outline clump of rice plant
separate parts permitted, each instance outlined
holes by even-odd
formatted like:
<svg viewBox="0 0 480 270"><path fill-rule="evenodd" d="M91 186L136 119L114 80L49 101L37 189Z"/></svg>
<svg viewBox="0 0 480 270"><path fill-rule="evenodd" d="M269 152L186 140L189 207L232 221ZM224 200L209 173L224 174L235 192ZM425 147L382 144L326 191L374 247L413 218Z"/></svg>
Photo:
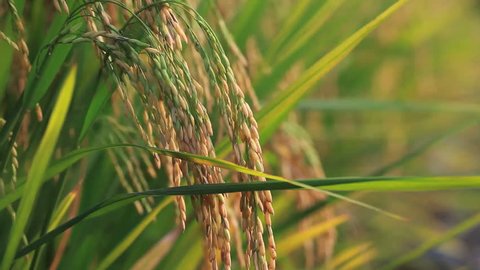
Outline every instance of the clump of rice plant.
<svg viewBox="0 0 480 270"><path fill-rule="evenodd" d="M93 44L107 76L113 78L126 110L135 124L138 134L148 146L190 153L215 158L215 149L211 140L226 136L230 139L235 163L263 172L262 150L259 141L258 126L243 91L238 84L228 59L217 37L204 19L186 4L175 2L114 2L107 4L100 2L84 3L71 10L65 1L54 1L56 9L69 14L60 32L45 48L49 55L58 46L88 42ZM240 208L227 212L227 199L225 194L192 196L196 219L202 224L207 258L213 269L218 265L216 252L220 250L223 265L228 270L231 265L230 219L241 218L241 227L246 235L246 264L253 260L256 269L275 268L276 253L271 218L273 213L272 198L270 191L242 192ZM179 159L153 154L156 169L163 168L168 177L169 185L174 187L184 184L208 184L224 182L222 172L217 168L183 161ZM110 151L109 155L115 167L121 183L128 192L145 190L148 186L138 168L139 161L132 156ZM187 217L184 196L176 196L179 228L185 229ZM264 177L253 177L238 173L236 179L241 182L266 181ZM210 116L215 111L222 117L218 124L225 126L224 130L214 129ZM191 58L185 55L197 54L204 70L200 73ZM207 110L203 96L213 96L214 104ZM137 210L150 209L149 203L145 200L142 206L137 203ZM114 13L120 11L125 18L113 18ZM264 234L268 235L268 246L263 243ZM260 218L260 212L265 216L265 228ZM29 52L21 49L27 59ZM113 12L106 12L114 5ZM18 22L19 34L23 33ZM202 87L200 81L206 82ZM195 70L197 76L190 70Z"/></svg>

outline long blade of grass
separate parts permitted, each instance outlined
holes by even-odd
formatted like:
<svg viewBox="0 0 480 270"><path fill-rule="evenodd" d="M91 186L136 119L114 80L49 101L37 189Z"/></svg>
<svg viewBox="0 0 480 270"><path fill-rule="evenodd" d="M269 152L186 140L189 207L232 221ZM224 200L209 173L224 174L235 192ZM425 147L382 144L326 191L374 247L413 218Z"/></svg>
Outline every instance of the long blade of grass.
<svg viewBox="0 0 480 270"><path fill-rule="evenodd" d="M475 104L470 104L450 102L426 102L404 101L387 101L363 99L345 99L323 100L317 100L311 99L300 102L297 108L301 110L339 111L388 111L411 112L428 112L472 114L476 115L480 113L480 108Z"/></svg>
<svg viewBox="0 0 480 270"><path fill-rule="evenodd" d="M73 94L74 90L76 75L76 67L72 67L62 87L48 124L47 128L33 159L32 165L28 174L24 190L25 191L19 206L17 217L12 226L9 236L8 244L1 265L1 270L6 270L10 268L12 264L19 244L28 222L30 215L33 210L34 205L37 194L42 184L42 180L53 152L67 114Z"/></svg>
<svg viewBox="0 0 480 270"><path fill-rule="evenodd" d="M421 256L433 248L479 225L480 223L480 213L475 215L474 215L463 222L454 227L438 236L429 240L425 242L420 246L408 252L402 256L393 261L382 269L396 269L400 266Z"/></svg>
<svg viewBox="0 0 480 270"><path fill-rule="evenodd" d="M57 166L56 171L60 171L69 167L70 165L79 160L89 153L101 151L114 148L128 147L132 147L168 156L203 165L213 166L251 175L261 177L291 184L303 188L323 193L328 195L348 202L386 215L396 219L402 220L403 218L399 216L371 205L364 203L330 191L320 189L301 182L287 179L286 178L257 171L236 164L225 160L198 155L190 153L180 152L164 149L132 144L118 144L112 145L78 150L66 156Z"/></svg>
<svg viewBox="0 0 480 270"><path fill-rule="evenodd" d="M423 153L431 147L455 134L460 132L473 125L477 124L478 120L474 119L472 120L468 120L436 136L425 143L415 148L409 152L390 163L383 166L379 168L367 176L379 176L383 175L393 169L413 159ZM310 207L301 211L298 211L289 216L288 219L281 223L276 225L276 230L280 232L288 228L293 225L298 223L298 221L323 208L333 203L338 202L338 198L329 197L325 200L317 203Z"/></svg>
<svg viewBox="0 0 480 270"><path fill-rule="evenodd" d="M207 184L175 187L118 195L102 202L44 235L17 253L17 257L21 257L42 245L76 224L95 213L102 210L107 207L114 210L116 204L123 204L149 196L154 196L159 197L181 195L185 196L254 191L267 190L283 190L304 188L298 185L286 182L268 181L262 182L236 183ZM442 176L438 177L350 177L304 180L296 181L304 183L307 186L320 187L324 190L341 191L420 191L480 188L480 176Z"/></svg>
<svg viewBox="0 0 480 270"><path fill-rule="evenodd" d="M117 145L78 150L68 155L54 165L49 170L49 177L53 176L67 168L88 154L98 151L116 147L138 147L148 151L156 151L161 154L164 154L198 163L230 169L249 174L251 174L281 181L286 181L284 178L254 171L247 168L241 167L233 163L189 154L134 145L126 144L121 145ZM392 181L396 179L391 179L383 185L372 186L360 187L358 189L367 190L397 190L423 190L442 189L457 188L476 187L476 179L466 178L462 181L451 183L447 181L437 181L440 179L436 178L433 182L423 181L413 181L407 184L402 180L396 186ZM13 202L22 194L23 186L19 186L18 189L8 194L0 200L0 209ZM369 205L365 205L357 201L352 202L373 210L383 212L381 210ZM335 197L349 201L349 198L323 190L323 191ZM303 183L297 181L289 184L297 185L303 188L312 189ZM340 180L343 178L328 178L325 180L334 179ZM375 178L371 178L366 181L373 181ZM344 191L350 189L335 189ZM360 181L365 178L356 178ZM389 186L385 188L385 184Z"/></svg>
<svg viewBox="0 0 480 270"><path fill-rule="evenodd" d="M169 204L173 201L173 197L169 197L171 198L167 198L157 206L131 231L100 263L97 268L102 270L104 269L108 269L114 261L124 253L140 235L156 218L161 211Z"/></svg>
<svg viewBox="0 0 480 270"><path fill-rule="evenodd" d="M295 233L290 234L279 241L277 246L277 250L281 253L285 255L289 253L302 246L307 240L312 239L345 222L348 220L348 216L344 215L341 215L320 223L311 226L307 229L299 231Z"/></svg>

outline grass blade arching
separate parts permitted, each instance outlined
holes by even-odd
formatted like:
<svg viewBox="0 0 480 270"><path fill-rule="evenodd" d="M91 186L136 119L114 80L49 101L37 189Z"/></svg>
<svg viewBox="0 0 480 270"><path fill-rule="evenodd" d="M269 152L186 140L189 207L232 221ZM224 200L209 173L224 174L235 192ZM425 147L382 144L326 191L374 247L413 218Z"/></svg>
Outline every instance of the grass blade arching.
<svg viewBox="0 0 480 270"><path fill-rule="evenodd" d="M476 115L480 114L480 108L474 104L470 104L450 102L423 102L390 100L392 101L379 100L363 99L341 98L343 99L323 100L310 99L300 102L297 107L299 110L310 111L375 111L414 112L449 113L469 114Z"/></svg>
<svg viewBox="0 0 480 270"><path fill-rule="evenodd" d="M21 257L33 250L34 250L76 224L100 211L106 214L105 208L109 207L109 210L115 209L118 204L124 205L138 199L148 196L154 196L158 197L180 195L199 195L267 190L279 190L298 189L305 188L294 183L274 181L268 181L262 182L237 183L205 184L166 188L134 193L130 193L118 195L102 202L56 228L38 239L17 253L17 257ZM302 180L297 182L301 182L307 187L320 187L324 190L339 191L418 191L464 189L475 188L480 189L480 176L441 176L439 177L350 177Z"/></svg>
<svg viewBox="0 0 480 270"><path fill-rule="evenodd" d="M302 188L309 189L314 191L323 193L328 195L371 210L384 214L393 218L402 220L403 218L399 216L371 205L364 203L330 191L321 189L298 181L287 179L283 177L256 171L225 160L198 155L190 153L180 152L164 149L132 144L118 144L93 148L87 149L81 149L73 152L66 156L60 163L63 167L56 170L61 171L90 153L114 148L129 147L133 147L171 157L181 159L186 161L204 165L213 166L251 175L253 176L257 176L290 184Z"/></svg>

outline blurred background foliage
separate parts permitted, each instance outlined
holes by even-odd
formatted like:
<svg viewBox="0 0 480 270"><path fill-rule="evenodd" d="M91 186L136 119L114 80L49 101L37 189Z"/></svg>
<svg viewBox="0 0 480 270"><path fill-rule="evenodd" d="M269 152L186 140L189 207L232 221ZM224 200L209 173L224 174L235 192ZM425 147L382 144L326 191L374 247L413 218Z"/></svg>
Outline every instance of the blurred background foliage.
<svg viewBox="0 0 480 270"><path fill-rule="evenodd" d="M268 143L264 150L267 171L287 177L278 145L285 144L280 133L284 132L306 143L301 153L318 152L318 158L306 158L309 164L321 171L304 172L304 178L320 177L323 170L327 177L383 175L480 175L478 163L480 128L475 124L480 114L478 89L480 82L480 2L476 0L422 0L409 1L371 33L337 66L318 82L288 116L288 120ZM478 190L428 192L356 192L347 195L405 217L408 221L398 221L343 202L333 203L334 217L305 213L315 220L334 220L337 231L332 258L327 262L318 260L310 269L379 269L424 245L426 249L394 269L480 269L480 247L478 211ZM260 104L265 105L295 81L323 56L396 1L352 0L216 1L189 1L216 31L234 64L242 58L236 51L236 45L248 62L247 72ZM191 214L185 233L179 233L175 228L175 209L169 204L152 225L148 226L111 265L110 269L193 269L202 264L203 253L199 227ZM142 155L124 150L115 150L116 161L112 161L107 153L99 154L72 167L60 177L66 180L62 187L52 182L45 184L38 199L28 234L38 238L59 200L72 191L77 198L71 206L70 218L109 196L125 191L118 181L106 181L118 177L113 164L129 164L129 159L144 160ZM78 224L71 232L68 246L58 263L59 269L95 269L139 223L140 215L131 205ZM74 98L59 144L61 149L57 157L75 149L71 141L79 138L68 130L78 130L96 93L113 87L110 80L98 82L97 77L100 64L90 43L75 46L65 65L77 63L79 76ZM283 242L301 234L296 224L305 217L295 217L298 191L274 192L276 214L274 221L281 228L276 231L280 269L302 269L308 266L301 243L292 250ZM85 140L90 145L102 145L139 139L129 120L117 118L119 97L114 95L106 104ZM40 51L49 25L55 23L54 8L43 1L26 1L23 17L28 28L27 39L31 61ZM16 93L7 91L15 84L7 76L14 59L6 42L0 42L0 97L3 114L15 107ZM0 213L0 255L4 252L10 220L7 210ZM49 243L38 263L40 270L55 257L55 243ZM32 120L30 138L38 138L45 126ZM56 94L50 91L41 102L47 115ZM438 240L466 221L465 227L445 242ZM0 19L2 30L8 34L10 20L6 17ZM31 156L35 148L24 142L24 156ZM163 181L149 181L151 188L166 186ZM163 172L152 178L143 167L145 179L164 178ZM52 83L58 89L62 79ZM112 131L112 126L118 127L119 135ZM254 108L256 101L254 97L249 97ZM150 204L144 201L143 205L147 211ZM191 205L187 202L188 212L192 213Z"/></svg>
<svg viewBox="0 0 480 270"><path fill-rule="evenodd" d="M297 109L297 115L302 126L307 130L320 154L327 176L368 175L376 172L378 168L398 161L416 149L424 149L420 155L387 172L392 175L465 175L478 173L478 139L480 131L476 125L458 129L466 119L478 118L478 87L480 80L480 40L479 1L415 1L409 3L394 15L372 34L337 68L326 77L308 99L304 99ZM388 262L431 238L444 234L446 230L478 211L478 191L463 192L393 193L370 193L363 196L364 201L384 207L409 218L409 222L404 223L369 214L362 209L351 209L352 221L341 226L337 249L341 250L363 242L370 242L377 251L374 261ZM479 267L478 257L479 247L478 229L439 246L401 269L475 269ZM357 25L377 12L378 1L346 1L309 44L302 53L314 51L318 46L327 48ZM365 269L376 269L376 263L368 264ZM307 54L303 59L307 62L314 57Z"/></svg>

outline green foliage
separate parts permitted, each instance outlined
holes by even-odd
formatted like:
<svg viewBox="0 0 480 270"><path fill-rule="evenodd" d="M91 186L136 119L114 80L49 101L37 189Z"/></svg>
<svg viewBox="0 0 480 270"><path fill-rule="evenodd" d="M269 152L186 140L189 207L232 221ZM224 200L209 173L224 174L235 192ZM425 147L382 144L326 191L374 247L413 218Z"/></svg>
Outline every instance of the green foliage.
<svg viewBox="0 0 480 270"><path fill-rule="evenodd" d="M0 218L0 247L1 269L200 269L217 262L221 268L260 268L276 257L280 269L396 269L406 265L413 269L449 267L475 268L474 261L464 250L479 248L461 237L479 225L477 190L480 186L477 151L478 119L477 95L480 53L478 5L471 1L337 1L333 0L269 1L63 1L40 2L9 0L0 5ZM269 215L270 209L267 190L273 192L274 217ZM447 262L447 256L461 263Z"/></svg>

